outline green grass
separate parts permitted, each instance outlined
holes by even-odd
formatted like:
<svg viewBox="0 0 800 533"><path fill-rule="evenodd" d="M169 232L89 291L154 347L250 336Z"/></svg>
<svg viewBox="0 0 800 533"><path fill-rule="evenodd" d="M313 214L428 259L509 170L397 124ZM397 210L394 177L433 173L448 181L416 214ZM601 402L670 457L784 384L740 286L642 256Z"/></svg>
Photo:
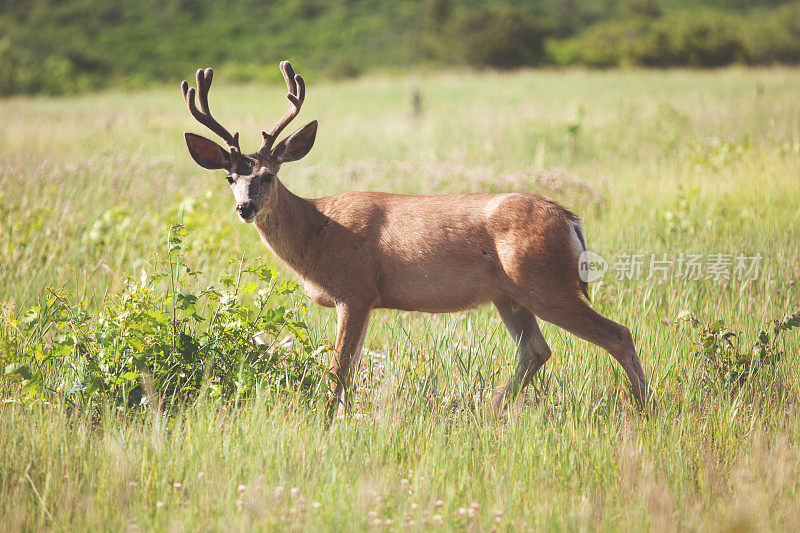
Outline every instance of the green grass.
<svg viewBox="0 0 800 533"><path fill-rule="evenodd" d="M583 217L589 247L613 261L617 254L739 253L762 256L760 276L754 281L616 280L613 270L590 288L596 310L629 327L659 397L659 413L643 416L634 407L623 371L605 352L547 324L542 328L554 354L512 413L497 420L487 414L487 394L509 376L515 363L510 340L493 308L442 316L384 311L374 314L366 345L376 355L363 357L353 413L326 431L320 414L287 401L277 406L258 398L241 407L204 401L164 417L108 409L98 418L53 404L21 401L15 383L0 383L0 523L11 529L121 529L134 524L146 529L367 528L374 522L412 529L441 520L446 528L504 529L797 529L800 427L798 332L787 332L784 358L754 375L741 387L706 379L687 327L672 323L681 310L691 310L704 321L722 319L751 343L768 321L797 310L800 293L800 186L800 106L797 102L800 70L730 70L718 71L523 72L509 75L456 73L367 78L345 83L311 85L299 123L321 119L316 146L303 161L283 167L280 178L296 193L315 197L353 189L424 193L532 190L557 199ZM181 220L189 227L188 259L209 283L227 267L227 257L258 256L290 275L265 249L252 228L238 222L222 175L198 169L187 154L181 132L202 132L185 109L177 87L138 93L110 93L61 99L17 98L0 101L0 217L0 301L20 313L35 303L46 287L60 287L95 306L140 270L155 250L165 249L168 225ZM244 150L255 150L259 132L284 112L281 87L234 86L218 71L210 103L225 126L241 131ZM309 320L315 340L334 339L335 319L331 311L313 308ZM411 94L421 89L425 114L412 117ZM569 135L581 105L586 110L574 139Z"/></svg>

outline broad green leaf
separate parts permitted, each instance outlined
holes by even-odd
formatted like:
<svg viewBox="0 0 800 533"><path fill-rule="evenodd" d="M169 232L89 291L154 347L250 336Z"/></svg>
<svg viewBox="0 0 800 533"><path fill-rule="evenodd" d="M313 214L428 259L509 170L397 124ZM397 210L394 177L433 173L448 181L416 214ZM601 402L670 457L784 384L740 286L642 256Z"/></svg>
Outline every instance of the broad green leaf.
<svg viewBox="0 0 800 533"><path fill-rule="evenodd" d="M17 377L24 380L29 380L33 377L32 372L29 366L21 362L16 362L7 365L4 370L4 377Z"/></svg>

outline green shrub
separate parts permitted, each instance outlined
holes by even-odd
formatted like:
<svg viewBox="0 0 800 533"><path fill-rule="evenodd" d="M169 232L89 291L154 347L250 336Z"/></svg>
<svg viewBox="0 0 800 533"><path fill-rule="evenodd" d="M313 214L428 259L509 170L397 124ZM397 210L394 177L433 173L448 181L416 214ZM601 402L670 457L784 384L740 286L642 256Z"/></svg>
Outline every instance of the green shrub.
<svg viewBox="0 0 800 533"><path fill-rule="evenodd" d="M344 55L339 55L331 62L327 75L334 79L348 79L357 78L362 72L361 68L358 64L348 57Z"/></svg>
<svg viewBox="0 0 800 533"><path fill-rule="evenodd" d="M191 402L202 393L224 399L242 399L258 391L278 397L287 393L310 403L319 390L326 390L326 369L317 360L327 347L312 345L303 318L308 309L300 300L291 298L298 285L276 277L275 270L259 263L231 262L234 270L219 277L219 285L199 290L195 287L198 273L189 266L182 255L184 226L174 226L170 232L168 258L157 261L153 273L137 281L129 279L122 290L107 297L99 310L91 311L82 303L71 303L63 291L49 291L40 303L22 316L6 316L0 335L2 377L15 383L24 397L84 404L99 400L125 405ZM276 297L290 297L291 306L277 305L272 302Z"/></svg>
<svg viewBox="0 0 800 533"><path fill-rule="evenodd" d="M759 13L750 24L743 25L744 38L747 57L749 62L755 64L769 64L774 63L795 64L800 63L800 3L793 3L770 12Z"/></svg>
<svg viewBox="0 0 800 533"><path fill-rule="evenodd" d="M754 342L748 343L741 338L740 334L731 331L723 321L719 320L708 324L703 322L691 311L683 311L677 318L676 323L688 322L692 328L695 353L703 362L707 380L730 385L740 386L764 368L773 368L783 358L782 337L784 332L800 326L800 311L772 321L769 326L762 330Z"/></svg>
<svg viewBox="0 0 800 533"><path fill-rule="evenodd" d="M452 50L458 50L459 59L471 65L479 67L513 68L540 64L545 58L544 40L548 32L547 25L543 20L519 9L507 8L495 12L485 7L458 11L448 27Z"/></svg>
<svg viewBox="0 0 800 533"><path fill-rule="evenodd" d="M668 21L666 29L673 35L675 55L675 59L678 64L696 67L717 67L727 65L744 59L744 46L741 28L741 18L710 10L684 14Z"/></svg>
<svg viewBox="0 0 800 533"><path fill-rule="evenodd" d="M659 18L637 16L595 25L574 39L551 45L551 52L557 64L583 64L600 67L635 65L662 67L673 66L706 67L717 67L744 61L747 55L742 27L744 23L744 17L716 10L707 9L688 12L673 13Z"/></svg>

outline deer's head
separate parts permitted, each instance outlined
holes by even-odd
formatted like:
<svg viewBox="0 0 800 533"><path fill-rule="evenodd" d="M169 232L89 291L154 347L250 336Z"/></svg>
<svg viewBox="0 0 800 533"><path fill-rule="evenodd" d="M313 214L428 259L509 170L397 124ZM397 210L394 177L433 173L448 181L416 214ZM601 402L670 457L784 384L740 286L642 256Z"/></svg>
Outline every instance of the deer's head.
<svg viewBox="0 0 800 533"><path fill-rule="evenodd" d="M197 120L225 141L227 149L204 137L188 132L183 134L192 158L202 167L210 170L223 169L227 171L227 180L235 197L237 213L244 222L251 222L269 206L270 192L274 189L277 173L282 163L298 160L305 156L314 144L317 128L317 120L313 121L275 145L276 138L298 113L305 98L305 82L300 75L296 74L288 61L283 61L280 65L288 90L287 98L290 103L286 112L270 131L262 131L263 142L258 152L247 155L240 152L238 131L233 136L211 116L208 103L208 93L213 77L213 69L198 70L196 75L197 89L189 86L187 81L183 81L181 86L184 97L191 113ZM195 93L198 97L200 109L195 104Z"/></svg>

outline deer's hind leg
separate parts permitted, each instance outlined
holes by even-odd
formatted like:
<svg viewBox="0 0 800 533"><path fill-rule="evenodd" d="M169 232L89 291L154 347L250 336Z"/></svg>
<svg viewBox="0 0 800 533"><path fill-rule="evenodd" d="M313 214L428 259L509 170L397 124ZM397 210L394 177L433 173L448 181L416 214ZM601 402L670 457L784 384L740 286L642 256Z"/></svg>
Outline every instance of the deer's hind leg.
<svg viewBox="0 0 800 533"><path fill-rule="evenodd" d="M504 324L509 332L517 347L517 365L514 374L506 385L500 389L493 399L493 405L498 411L516 399L535 374L551 356L551 351L543 336L533 313L510 297L503 297L493 302Z"/></svg>
<svg viewBox="0 0 800 533"><path fill-rule="evenodd" d="M654 406L655 400L637 354L630 332L628 328L605 317L597 312L577 294L550 301L549 305L537 307L532 305L537 315L542 319L564 329L577 336L601 347L611 354L620 364L630 380L634 395L641 407L649 402Z"/></svg>

